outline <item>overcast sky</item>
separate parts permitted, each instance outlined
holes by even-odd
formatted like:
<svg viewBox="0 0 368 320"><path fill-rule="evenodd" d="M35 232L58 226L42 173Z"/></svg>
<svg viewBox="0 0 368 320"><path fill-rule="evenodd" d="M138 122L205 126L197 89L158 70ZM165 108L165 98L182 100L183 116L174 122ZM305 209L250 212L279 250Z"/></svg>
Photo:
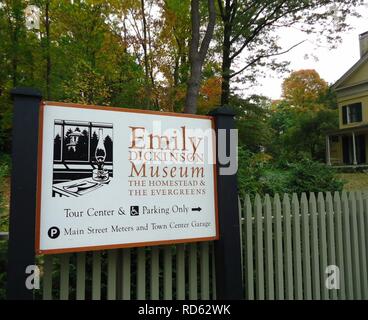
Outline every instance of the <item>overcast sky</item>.
<svg viewBox="0 0 368 320"><path fill-rule="evenodd" d="M302 44L283 56L283 59L291 62L289 66L290 70L309 69L315 69L323 79L332 84L341 77L360 57L359 44L359 34L368 31L368 3L359 9L362 18L356 18L352 17L348 18L348 22L353 29L342 33L342 42L338 45L337 49L330 50L324 47L318 47L315 42L315 36L307 36L303 33L297 30L288 28L283 31L280 35L280 43L284 48L288 48L306 38L308 40ZM281 85L285 74L279 78L273 74L263 79L259 79L260 85L254 87L243 92L244 96L255 93L264 95L274 99L280 98L281 94ZM310 58L305 58L306 53ZM317 59L311 57L313 54Z"/></svg>

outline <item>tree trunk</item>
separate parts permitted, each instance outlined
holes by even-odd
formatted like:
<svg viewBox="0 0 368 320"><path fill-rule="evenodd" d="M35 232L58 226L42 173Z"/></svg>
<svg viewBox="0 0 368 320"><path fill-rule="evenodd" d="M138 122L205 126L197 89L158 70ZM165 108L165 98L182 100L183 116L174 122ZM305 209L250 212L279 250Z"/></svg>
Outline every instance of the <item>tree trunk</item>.
<svg viewBox="0 0 368 320"><path fill-rule="evenodd" d="M142 45L144 56L145 79L145 90L147 105L145 106L148 106L151 100L150 79L150 74L149 61L147 45L147 23L145 15L145 1L141 0L141 12L142 18L143 32L143 36Z"/></svg>
<svg viewBox="0 0 368 320"><path fill-rule="evenodd" d="M234 15L237 9L237 1L226 0L224 4L222 0L218 0L220 10L220 14L223 22L224 28L223 40L222 47L222 80L221 101L221 105L225 106L229 104L230 92L230 78L232 60L231 59L231 42L232 26Z"/></svg>
<svg viewBox="0 0 368 320"><path fill-rule="evenodd" d="M179 72L180 64L179 66L180 60L180 58L178 54L175 58L173 74L173 77L174 87L177 87L179 83Z"/></svg>
<svg viewBox="0 0 368 320"><path fill-rule="evenodd" d="M222 81L221 102L221 106L225 106L229 104L230 92L230 75L231 65L230 52L231 44L230 40L231 32L231 27L230 27L228 22L226 20L224 28L223 49L222 66Z"/></svg>
<svg viewBox="0 0 368 320"><path fill-rule="evenodd" d="M12 3L12 6L4 6L9 10L7 13L8 25L11 43L11 74L13 88L14 87L18 86L18 73L19 51L19 35L23 22L22 16L23 12L20 1L16 1Z"/></svg>
<svg viewBox="0 0 368 320"><path fill-rule="evenodd" d="M200 87L200 83L201 75L202 64L198 61L195 61L191 62L191 72L190 77L188 82L187 91L186 97L185 108L184 112L187 113L195 114L197 110L197 100Z"/></svg>
<svg viewBox="0 0 368 320"><path fill-rule="evenodd" d="M141 11L142 17L143 33L143 37L142 46L144 55L144 59L145 73L146 81L148 84L149 74L149 65L147 47L147 24L145 14L145 4L144 0L141 0Z"/></svg>
<svg viewBox="0 0 368 320"><path fill-rule="evenodd" d="M51 82L50 78L51 72L51 66L50 45L50 27L49 12L50 0L48 0L47 2L46 0L45 13L45 20L46 40L46 96L47 100L50 100Z"/></svg>
<svg viewBox="0 0 368 320"><path fill-rule="evenodd" d="M199 4L199 0L191 0L191 22L192 27L191 36L189 57L190 59L190 68L191 72L188 83L184 111L186 113L196 113L197 109L197 100L199 92L203 63L208 50L209 45L213 35L216 19L216 15L214 3L214 0L208 0L209 19L206 32L200 45L200 27Z"/></svg>

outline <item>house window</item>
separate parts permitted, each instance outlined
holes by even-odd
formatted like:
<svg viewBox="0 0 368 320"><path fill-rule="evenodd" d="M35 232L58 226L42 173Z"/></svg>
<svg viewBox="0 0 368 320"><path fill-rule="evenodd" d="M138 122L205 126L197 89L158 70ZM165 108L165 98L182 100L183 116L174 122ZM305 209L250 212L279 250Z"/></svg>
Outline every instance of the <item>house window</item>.
<svg viewBox="0 0 368 320"><path fill-rule="evenodd" d="M331 136L330 138L332 143L338 143L339 141L339 136Z"/></svg>
<svg viewBox="0 0 368 320"><path fill-rule="evenodd" d="M350 104L342 107L343 124L347 124L357 122L361 122L362 120L362 105L359 101L359 103Z"/></svg>

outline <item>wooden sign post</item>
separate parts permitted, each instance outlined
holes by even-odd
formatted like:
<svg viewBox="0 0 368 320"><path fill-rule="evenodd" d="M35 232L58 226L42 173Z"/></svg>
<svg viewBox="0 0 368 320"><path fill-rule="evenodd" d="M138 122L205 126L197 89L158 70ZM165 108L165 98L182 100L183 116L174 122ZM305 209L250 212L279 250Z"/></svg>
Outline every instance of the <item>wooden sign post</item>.
<svg viewBox="0 0 368 320"><path fill-rule="evenodd" d="M215 257L216 279L216 295L219 300L225 299L238 300L244 298L243 289L241 254L241 245L240 234L238 198L237 181L236 173L232 175L223 175L219 174L219 169L228 165L221 164L218 157L219 153L218 138L219 130L226 130L226 150L229 151L230 145L230 130L235 129L234 112L228 108L221 107L214 110L210 113L215 119L217 138L217 191L219 223L219 232L220 230L219 240L215 242ZM233 148L238 146L232 146Z"/></svg>

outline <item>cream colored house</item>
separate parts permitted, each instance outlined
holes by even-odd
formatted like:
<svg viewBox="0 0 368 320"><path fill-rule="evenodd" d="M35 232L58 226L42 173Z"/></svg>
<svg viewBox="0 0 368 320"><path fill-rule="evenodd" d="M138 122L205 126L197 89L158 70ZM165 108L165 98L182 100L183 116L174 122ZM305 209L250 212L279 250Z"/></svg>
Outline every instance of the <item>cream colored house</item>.
<svg viewBox="0 0 368 320"><path fill-rule="evenodd" d="M368 165L368 32L359 35L360 47L360 59L332 86L337 95L339 114L339 130L330 133L326 139L326 151L327 163L331 165L344 165L357 166Z"/></svg>

